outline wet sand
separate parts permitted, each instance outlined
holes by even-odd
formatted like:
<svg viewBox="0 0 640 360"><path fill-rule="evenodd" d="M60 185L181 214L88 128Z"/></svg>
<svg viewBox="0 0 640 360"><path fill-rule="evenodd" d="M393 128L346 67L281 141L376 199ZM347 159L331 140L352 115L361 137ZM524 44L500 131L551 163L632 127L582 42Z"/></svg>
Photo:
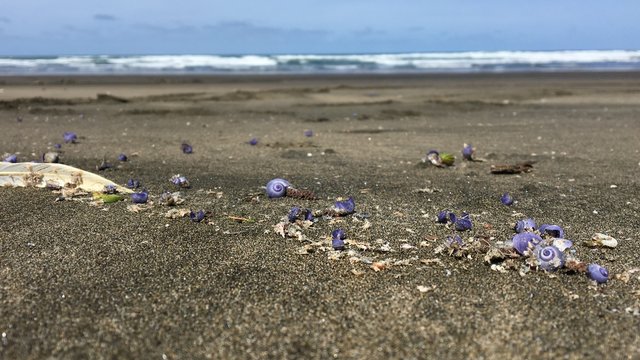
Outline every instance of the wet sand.
<svg viewBox="0 0 640 360"><path fill-rule="evenodd" d="M87 201L54 201L58 195L43 189L0 189L0 359L73 358L263 359L268 358L420 359L640 358L640 272L632 273L627 282L614 277L639 267L640 73L550 74L488 75L117 77L0 77L0 153L17 153L20 161L32 161L61 141L64 131L76 131L79 143L62 145L61 161L92 172L104 158L117 166L99 173L122 185L130 178L140 179L156 203L138 214L127 210L128 201L94 207ZM475 227L462 235L495 242L511 239L513 222L526 217L563 226L579 260L606 265L613 277L607 284L595 286L583 273L531 271L523 276L518 270L494 271L479 252L462 258L434 252L453 231L434 222L438 210L469 211ZM295 205L316 209L329 208L337 197L354 196L357 214L333 221L323 220L304 231L307 241L277 236L272 227ZM189 177L192 187L183 191L187 202L178 208L210 211L205 223L192 223L188 218L168 219L156 197L164 190L175 190L168 179L176 173ZM267 199L261 188L273 177L282 177L299 187L315 190L320 200ZM321 241L329 247L331 230L343 227L358 258L392 264L376 272L368 264L316 245ZM420 162L430 148L457 154L456 166L440 170ZM492 175L490 164L536 161L532 172L518 175ZM582 244L598 231L619 239L616 249L589 248ZM459 152L464 142L473 144L485 162L463 162ZM499 201L503 192L511 193L518 202L509 208ZM185 140L193 146L193 154L183 154L179 145ZM130 156L124 164L115 160L120 152ZM260 140L256 147L246 144L254 136ZM304 129L313 129L314 137L304 137ZM239 223L230 216L252 219ZM379 250L386 241L391 252Z"/></svg>

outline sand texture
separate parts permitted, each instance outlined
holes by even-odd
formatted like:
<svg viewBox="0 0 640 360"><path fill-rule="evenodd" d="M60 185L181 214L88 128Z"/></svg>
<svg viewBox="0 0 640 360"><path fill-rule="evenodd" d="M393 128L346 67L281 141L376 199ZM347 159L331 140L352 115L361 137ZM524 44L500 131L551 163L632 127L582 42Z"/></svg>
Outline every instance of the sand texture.
<svg viewBox="0 0 640 360"><path fill-rule="evenodd" d="M104 205L91 204L90 195L63 202L50 190L31 188L0 188L0 353L1 359L301 359L510 359L561 358L572 359L640 359L640 152L640 73L470 75L127 77L0 77L0 154L16 152L20 161L33 161L62 141L64 131L75 131L79 142L61 145L61 162L93 172L104 159L115 166L98 173L121 185L135 177L149 192L153 204L132 209L130 200ZM460 234L468 242L493 244L512 239L514 221L532 216L538 223L559 224L574 243L573 254L586 263L596 262L610 269L611 281L597 286L582 273L527 271L524 258L491 265L484 262L484 248L457 256L441 246L454 230L433 220L441 209L471 214L474 229ZM337 198L352 196L356 202L356 213L343 218L323 219L301 232L305 239L279 237L273 228L293 205L318 210L329 209ZM203 223L164 216L171 209L158 203L164 190L179 191L169 180L176 173L188 177L192 188L181 190L186 202L175 208L208 211ZM319 200L267 199L262 187L272 178L283 177L299 188L313 190ZM454 167L436 168L420 161L431 148L457 155ZM514 175L491 175L490 165L533 161L533 171ZM620 242L615 249L586 247L583 242L597 232L609 234ZM331 230L344 228L348 239L345 251L331 250ZM484 162L461 161L462 144L471 142ZM501 204L499 196L508 191L518 202L510 207ZM181 142L192 144L193 154L182 154ZM128 163L116 160L120 152L129 155ZM257 146L246 143L256 136Z"/></svg>

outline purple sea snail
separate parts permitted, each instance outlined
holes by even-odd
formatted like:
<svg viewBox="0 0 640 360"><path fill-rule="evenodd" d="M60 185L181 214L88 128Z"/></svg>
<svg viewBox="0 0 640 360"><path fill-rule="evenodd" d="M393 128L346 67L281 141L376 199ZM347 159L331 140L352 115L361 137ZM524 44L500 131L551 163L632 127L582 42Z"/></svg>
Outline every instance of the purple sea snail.
<svg viewBox="0 0 640 360"><path fill-rule="evenodd" d="M175 174L177 175L172 176L170 180L173 184L179 187L185 188L189 188L190 186L189 180L184 176L179 174Z"/></svg>
<svg viewBox="0 0 640 360"><path fill-rule="evenodd" d="M342 201L336 201L333 209L337 214L342 215L347 215L353 213L355 210L355 202L353 198L354 197L350 197L346 200Z"/></svg>
<svg viewBox="0 0 640 360"><path fill-rule="evenodd" d="M501 201L503 205L509 206L513 204L514 202L514 200L512 196L508 193L504 193L501 197Z"/></svg>
<svg viewBox="0 0 640 360"><path fill-rule="evenodd" d="M530 218L525 219L517 221L515 228L516 233L522 233L528 231L532 231L536 230L537 226L534 220Z"/></svg>
<svg viewBox="0 0 640 360"><path fill-rule="evenodd" d="M466 144L466 143L463 145L462 154L464 160L473 161L473 155L475 151L475 147L474 149L471 144Z"/></svg>
<svg viewBox="0 0 640 360"><path fill-rule="evenodd" d="M195 212L192 210L191 210L189 215L190 219L194 222L200 222L205 218L205 214L204 210L200 210L196 212Z"/></svg>
<svg viewBox="0 0 640 360"><path fill-rule="evenodd" d="M63 137L64 142L67 143L76 143L77 139L78 138L76 133L74 132L64 132Z"/></svg>
<svg viewBox="0 0 640 360"><path fill-rule="evenodd" d="M346 237L346 233L341 229L336 229L332 231L332 247L336 250L343 250L344 248L344 240Z"/></svg>
<svg viewBox="0 0 640 360"><path fill-rule="evenodd" d="M277 198L286 196L287 188L291 185L286 179L276 178L269 181L266 186L266 193L269 198Z"/></svg>
<svg viewBox="0 0 640 360"><path fill-rule="evenodd" d="M181 145L181 149L184 154L189 154L193 153L193 149L191 145L185 142L184 141Z"/></svg>
<svg viewBox="0 0 640 360"><path fill-rule="evenodd" d="M540 268L547 271L554 271L564 266L565 260L564 254L559 249L554 246L548 246L544 247L536 247L536 255L538 262Z"/></svg>
<svg viewBox="0 0 640 360"><path fill-rule="evenodd" d="M132 193L131 195L131 199L133 203L138 204L143 204L147 202L148 198L148 193L145 189L144 191L136 193Z"/></svg>
<svg viewBox="0 0 640 360"><path fill-rule="evenodd" d="M609 273L607 269L595 263L593 263L588 265L587 270L587 274L589 278L595 281L600 284L603 283L607 282L609 277Z"/></svg>
<svg viewBox="0 0 640 360"><path fill-rule="evenodd" d="M550 236L554 238L564 239L564 233L563 229L559 226L558 225L542 224L538 229L541 236L546 236L546 235Z"/></svg>
<svg viewBox="0 0 640 360"><path fill-rule="evenodd" d="M17 162L17 155L13 154L9 154L11 155L7 155L3 160L4 162L15 163Z"/></svg>
<svg viewBox="0 0 640 360"><path fill-rule="evenodd" d="M512 241L512 245L515 250L521 255L525 255L529 248L529 244L532 244L534 246L539 245L543 241L541 237L534 233L528 232L523 232L517 234L513 236Z"/></svg>

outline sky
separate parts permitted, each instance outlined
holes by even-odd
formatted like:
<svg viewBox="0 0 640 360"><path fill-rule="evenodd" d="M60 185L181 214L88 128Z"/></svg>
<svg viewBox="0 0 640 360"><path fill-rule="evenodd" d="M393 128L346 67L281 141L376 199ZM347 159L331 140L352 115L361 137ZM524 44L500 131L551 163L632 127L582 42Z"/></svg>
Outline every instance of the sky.
<svg viewBox="0 0 640 360"><path fill-rule="evenodd" d="M275 1L225 0L183 0L179 1L143 0L0 0L0 55L7 56L87 54L265 54L356 53L522 50L640 49L640 0L597 1L591 0L437 0L289 0Z"/></svg>

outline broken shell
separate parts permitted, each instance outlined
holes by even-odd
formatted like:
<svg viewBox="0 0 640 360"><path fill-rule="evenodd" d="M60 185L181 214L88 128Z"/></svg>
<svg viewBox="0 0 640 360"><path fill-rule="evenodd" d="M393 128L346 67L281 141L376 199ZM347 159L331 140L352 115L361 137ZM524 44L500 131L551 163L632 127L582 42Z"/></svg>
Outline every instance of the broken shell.
<svg viewBox="0 0 640 360"><path fill-rule="evenodd" d="M43 154L42 159L44 163L58 163L59 161L59 154L56 152L48 152Z"/></svg>
<svg viewBox="0 0 640 360"><path fill-rule="evenodd" d="M561 251L563 251L573 246L573 242L571 240L555 238L553 241L552 245L559 249Z"/></svg>
<svg viewBox="0 0 640 360"><path fill-rule="evenodd" d="M170 178L170 181L175 185L184 188L189 188L190 184L187 178L186 177L179 174L176 174Z"/></svg>
<svg viewBox="0 0 640 360"><path fill-rule="evenodd" d="M608 235L600 233L595 233L589 241L585 241L585 245L592 247L602 247L613 248L617 247L618 243L616 239Z"/></svg>
<svg viewBox="0 0 640 360"><path fill-rule="evenodd" d="M17 161L17 155L13 154L9 154L1 161L12 163L16 163Z"/></svg>
<svg viewBox="0 0 640 360"><path fill-rule="evenodd" d="M527 231L533 231L537 228L536 224L534 220L530 218L526 218L528 219L520 220L518 221L515 226L515 230L517 233L521 233Z"/></svg>
<svg viewBox="0 0 640 360"><path fill-rule="evenodd" d="M529 244L532 244L533 246L538 245L543 241L541 237L534 233L528 232L525 232L514 235L512 239L512 245L515 250L521 255L525 255L525 253L529 248Z"/></svg>
<svg viewBox="0 0 640 360"><path fill-rule="evenodd" d="M552 237L555 238L563 239L564 237L564 233L563 229L559 226L557 225L543 224L538 229L541 236L547 236L547 235Z"/></svg>
<svg viewBox="0 0 640 360"><path fill-rule="evenodd" d="M355 202L353 198L354 197L350 197L346 200L342 201L336 201L334 205L333 209L337 214L342 215L347 215L353 213L355 210Z"/></svg>

